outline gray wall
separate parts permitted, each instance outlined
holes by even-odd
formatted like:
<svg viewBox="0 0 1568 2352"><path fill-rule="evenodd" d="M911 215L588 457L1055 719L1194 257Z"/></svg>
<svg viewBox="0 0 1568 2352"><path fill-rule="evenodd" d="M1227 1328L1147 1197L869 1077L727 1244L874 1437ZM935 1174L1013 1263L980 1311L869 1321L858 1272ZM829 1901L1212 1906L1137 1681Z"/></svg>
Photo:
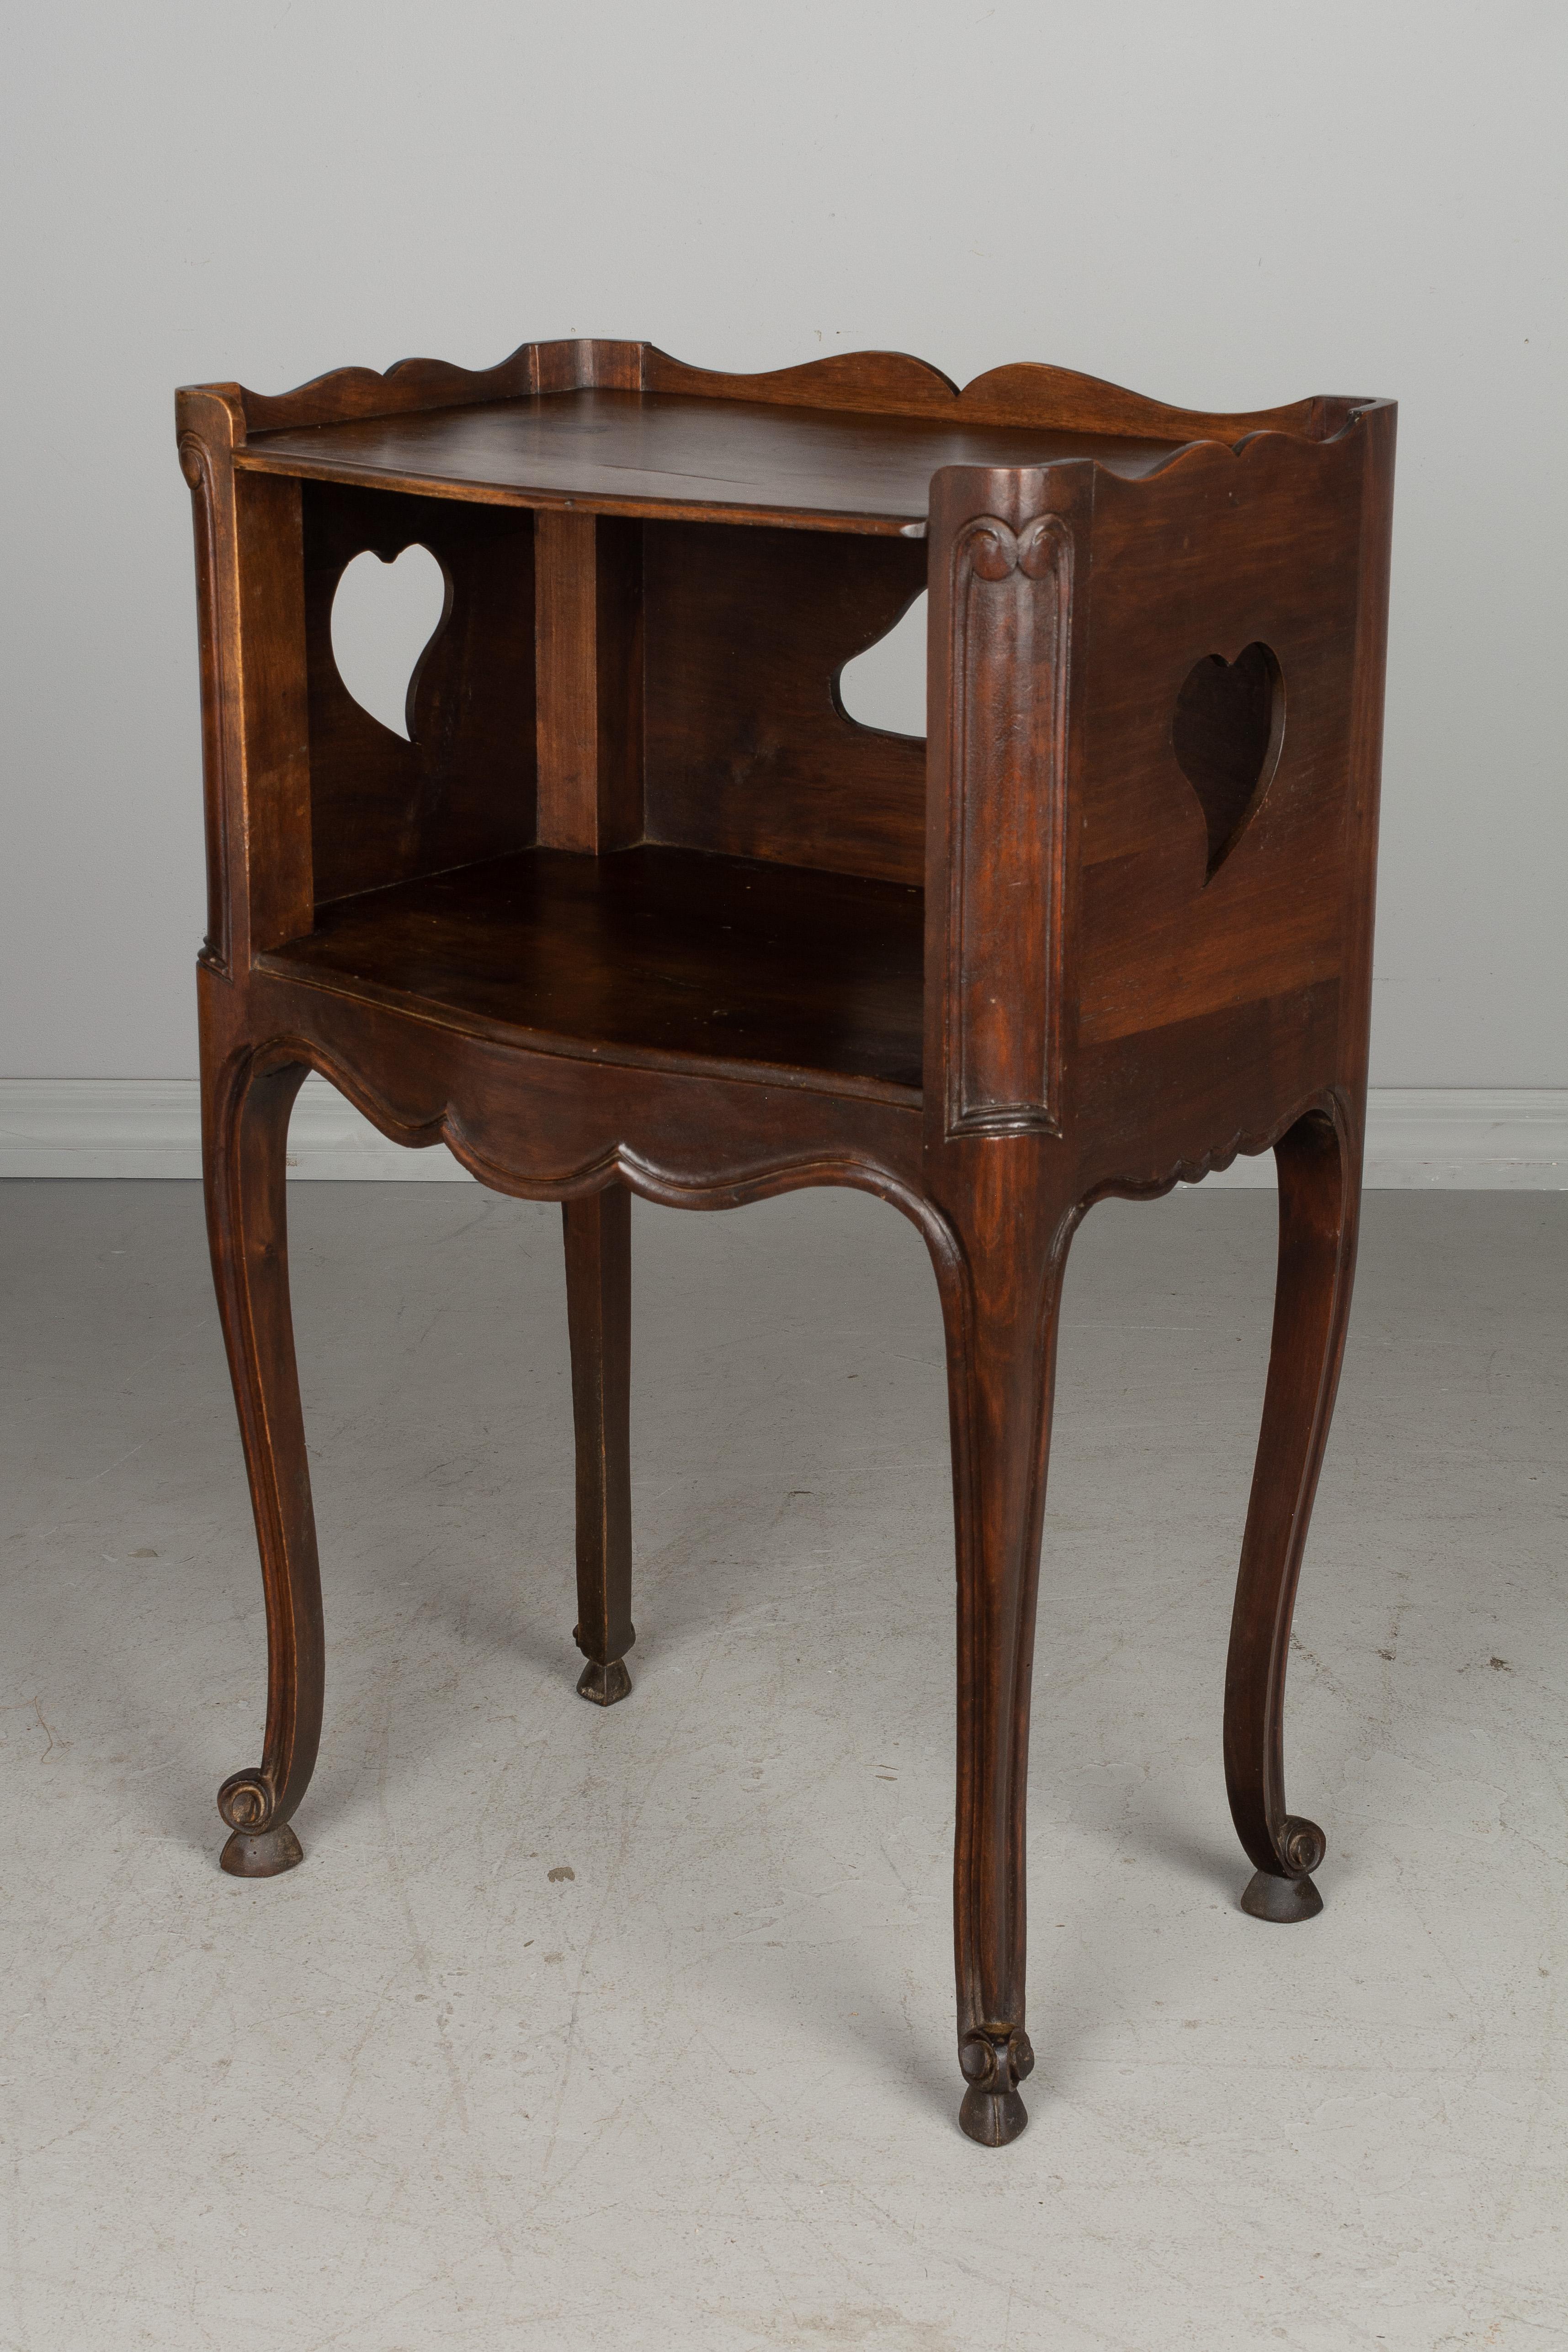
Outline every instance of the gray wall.
<svg viewBox="0 0 1568 2352"><path fill-rule="evenodd" d="M1561 686L1564 599L1562 93L1568 14L1557 5L1189 0L1186 5L649 0L574 6L500 0L83 5L12 11L5 46L5 271L4 856L0 863L0 1076L174 1076L195 1068L190 966L201 928L198 738L188 509L172 445L173 385L219 377L279 390L332 365L426 352L482 365L529 335L647 336L694 362L753 370L866 344L913 350L961 379L1011 358L1049 358L1190 404L1248 408L1317 391L1392 394L1403 402L1373 1078L1384 1085L1552 1087L1568 1081Z"/></svg>

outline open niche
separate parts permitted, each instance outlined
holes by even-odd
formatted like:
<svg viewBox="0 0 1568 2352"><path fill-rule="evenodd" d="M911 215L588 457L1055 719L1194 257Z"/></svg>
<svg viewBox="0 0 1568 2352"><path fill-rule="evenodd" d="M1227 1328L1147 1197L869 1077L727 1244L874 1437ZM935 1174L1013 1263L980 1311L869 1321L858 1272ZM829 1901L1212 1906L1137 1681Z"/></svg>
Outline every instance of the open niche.
<svg viewBox="0 0 1568 2352"><path fill-rule="evenodd" d="M437 1009L445 1023L539 1043L593 1035L626 1058L761 1065L783 1082L908 1095L920 1087L925 760L921 737L860 723L845 709L840 675L910 615L923 625L924 544L908 537L544 511L306 479L303 496L314 929L266 961L336 992ZM380 644L353 604L367 571L390 584ZM390 675L399 631L407 686Z"/></svg>

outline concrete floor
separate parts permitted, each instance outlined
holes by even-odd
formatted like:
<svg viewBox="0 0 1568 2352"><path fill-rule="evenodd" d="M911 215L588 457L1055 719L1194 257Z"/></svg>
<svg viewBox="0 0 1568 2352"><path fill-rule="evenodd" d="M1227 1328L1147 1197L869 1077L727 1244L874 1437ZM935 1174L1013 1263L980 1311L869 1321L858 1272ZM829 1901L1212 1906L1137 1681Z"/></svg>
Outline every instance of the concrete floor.
<svg viewBox="0 0 1568 2352"><path fill-rule="evenodd" d="M0 1617L0 1975L6 2179L0 2341L11 2352L416 2352L672 2347L672 2352L1025 2352L1562 2347L1567 2342L1568 1612L1563 1546L1568 1195L1373 1194L1345 1380L1300 1604L1289 1729L1291 1801L1329 1831L1322 1918L1289 1929L1247 1919L1220 1774L1217 1713L1230 1592L1267 1352L1273 1199L1217 1192L1095 1212L1070 1271L1039 1637L1031 1824L1031 2129L1003 2154L961 2137L951 2009L952 1564L944 1395L935 1290L913 1230L866 1198L807 1195L716 1218L637 1209L635 1695L605 1715L574 1697L569 1404L557 1213L455 1186L299 1186L293 1202L297 1314L328 1591L329 1723L294 1874L257 1885L221 1875L216 1786L258 1751L264 1632L247 1505L193 1186L100 1182L0 1189L5 1263L4 1611Z"/></svg>

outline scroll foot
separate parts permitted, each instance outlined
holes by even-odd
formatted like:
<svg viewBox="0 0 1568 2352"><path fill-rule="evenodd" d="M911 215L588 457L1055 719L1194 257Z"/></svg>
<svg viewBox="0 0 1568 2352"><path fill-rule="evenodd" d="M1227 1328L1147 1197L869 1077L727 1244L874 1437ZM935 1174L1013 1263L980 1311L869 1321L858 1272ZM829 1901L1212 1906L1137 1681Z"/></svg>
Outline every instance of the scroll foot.
<svg viewBox="0 0 1568 2352"><path fill-rule="evenodd" d="M959 2118L961 2130L978 2144L999 2148L1016 2140L1027 2126L1027 2111L1016 2085L1034 2068L1034 2054L1026 2033L998 2028L980 2030L969 2035L960 2046L960 2066L969 2085L962 2102Z"/></svg>
<svg viewBox="0 0 1568 2352"><path fill-rule="evenodd" d="M217 1803L220 1815L232 1832L220 1855L220 1865L227 1874L245 1878L270 1877L293 1867L305 1858L297 1836L287 1819L279 1821L275 1792L263 1766L234 1775L219 1789Z"/></svg>
<svg viewBox="0 0 1568 2352"><path fill-rule="evenodd" d="M1321 1865L1326 1850L1326 1839L1319 1825L1301 1818L1287 1816L1276 1843L1290 1874L1258 1869L1240 1898L1241 1907L1251 1916L1274 1922L1286 1923L1311 1918L1322 1911L1322 1899L1310 1874Z"/></svg>
<svg viewBox="0 0 1568 2352"><path fill-rule="evenodd" d="M607 1707L625 1698L633 1687L624 1660L616 1659L604 1664L590 1661L584 1667L575 1687L579 1696L600 1706Z"/></svg>

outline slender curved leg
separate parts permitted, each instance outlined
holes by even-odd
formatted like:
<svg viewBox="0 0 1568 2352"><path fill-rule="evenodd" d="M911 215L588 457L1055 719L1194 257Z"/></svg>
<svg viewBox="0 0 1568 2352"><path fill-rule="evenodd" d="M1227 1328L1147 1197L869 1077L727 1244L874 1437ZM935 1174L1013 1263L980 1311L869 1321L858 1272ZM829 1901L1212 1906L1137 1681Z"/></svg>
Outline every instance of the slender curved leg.
<svg viewBox="0 0 1568 2352"><path fill-rule="evenodd" d="M960 2068L967 2084L958 2119L966 2135L985 2146L1005 2147L1024 2130L1028 2117L1017 2087L1035 2064L1025 2021L1025 1846L1027 1752L1035 1617L1055 1363L1058 1310L1070 1218L1036 1251L1018 1247L1018 1234L1031 1221L996 1221L1012 1239L968 1248L968 1266L949 1270L942 1285L947 1328L958 1569L958 1772L954 1878L954 1916Z"/></svg>
<svg viewBox="0 0 1568 2352"><path fill-rule="evenodd" d="M576 1546L578 1619L574 1636L588 1662L575 1687L582 1696L605 1707L625 1697L633 1686L623 1658L636 1640L630 1614L631 1549L629 1465L630 1276L630 1193L616 1184L598 1193L563 1203L576 1462Z"/></svg>
<svg viewBox="0 0 1568 2352"><path fill-rule="evenodd" d="M213 1269L249 1481L264 1582L268 1643L268 1704L262 1763L228 1778L218 1792L218 1810L232 1832L220 1857L224 1870L241 1877L269 1877L304 1858L289 1819L308 1787L318 1748L322 1710L323 1637L319 1566L292 1331L287 1255L285 1150L289 1113L307 1070L298 1063L253 1075L243 1061L203 1083L206 1206Z"/></svg>
<svg viewBox="0 0 1568 2352"><path fill-rule="evenodd" d="M1276 1145L1279 1205L1279 1255L1270 1365L1234 1611L1226 1684L1225 1761L1232 1819L1256 1873L1240 1900L1250 1915L1281 1923L1311 1917L1322 1909L1311 1874L1322 1861L1327 1841L1315 1822L1289 1814L1285 1802L1282 1717L1291 1619L1300 1568L1339 1376L1353 1277L1360 1189L1360 1157L1356 1139L1320 1111L1299 1120Z"/></svg>

